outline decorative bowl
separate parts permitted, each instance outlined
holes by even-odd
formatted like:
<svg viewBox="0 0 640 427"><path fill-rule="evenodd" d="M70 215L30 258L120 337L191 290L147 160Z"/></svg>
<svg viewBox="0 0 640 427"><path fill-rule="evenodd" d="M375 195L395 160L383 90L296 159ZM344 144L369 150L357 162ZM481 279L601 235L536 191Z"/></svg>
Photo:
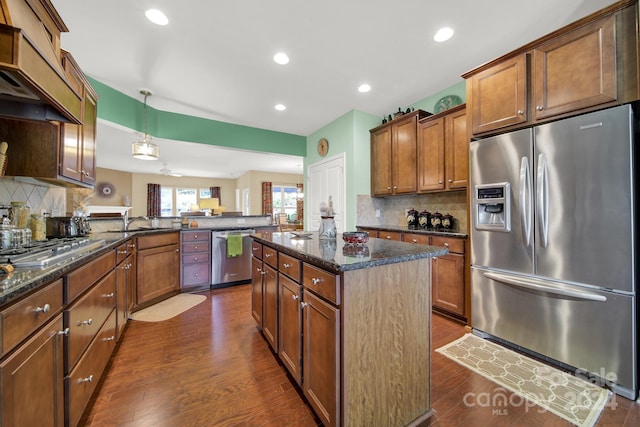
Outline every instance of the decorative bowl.
<svg viewBox="0 0 640 427"><path fill-rule="evenodd" d="M359 245L367 243L369 239L369 232L344 232L342 235L343 241L348 244L355 245Z"/></svg>

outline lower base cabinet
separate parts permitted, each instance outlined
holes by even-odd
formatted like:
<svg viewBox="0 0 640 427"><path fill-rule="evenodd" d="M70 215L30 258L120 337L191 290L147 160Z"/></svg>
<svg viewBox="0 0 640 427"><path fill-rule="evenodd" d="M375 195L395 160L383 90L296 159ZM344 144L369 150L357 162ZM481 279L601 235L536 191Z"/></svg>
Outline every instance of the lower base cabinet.
<svg viewBox="0 0 640 427"><path fill-rule="evenodd" d="M303 379L302 388L304 394L320 419L325 426L335 426L340 425L340 350L340 310L319 298L311 292L305 290L303 294L302 312L303 324Z"/></svg>
<svg viewBox="0 0 640 427"><path fill-rule="evenodd" d="M136 306L147 305L160 298L172 293L178 293L180 289L180 237L178 232L170 232L137 237L137 264L137 285Z"/></svg>
<svg viewBox="0 0 640 427"><path fill-rule="evenodd" d="M0 364L0 396L1 400L0 423L3 426L64 426L63 371L63 358L62 343L63 323L62 314L58 316L46 325L36 334Z"/></svg>
<svg viewBox="0 0 640 427"><path fill-rule="evenodd" d="M302 336L301 332L302 324L302 309L301 305L302 297L302 287L297 283L283 274L279 274L279 344L278 355L280 359L298 385L302 384Z"/></svg>

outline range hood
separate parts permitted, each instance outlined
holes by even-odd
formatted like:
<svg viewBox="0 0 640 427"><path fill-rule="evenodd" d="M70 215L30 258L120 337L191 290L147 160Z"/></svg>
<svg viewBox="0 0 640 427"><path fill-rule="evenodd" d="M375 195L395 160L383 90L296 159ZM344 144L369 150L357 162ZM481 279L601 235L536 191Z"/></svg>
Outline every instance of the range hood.
<svg viewBox="0 0 640 427"><path fill-rule="evenodd" d="M1 0L0 5L0 117L6 117L30 120L53 120L81 124L82 95L70 84L61 61L60 33L69 31L49 0Z"/></svg>

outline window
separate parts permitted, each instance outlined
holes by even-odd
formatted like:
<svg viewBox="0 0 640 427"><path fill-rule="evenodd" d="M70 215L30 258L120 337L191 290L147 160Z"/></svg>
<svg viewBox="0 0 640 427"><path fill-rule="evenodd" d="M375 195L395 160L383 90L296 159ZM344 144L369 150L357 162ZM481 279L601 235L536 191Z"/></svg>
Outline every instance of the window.
<svg viewBox="0 0 640 427"><path fill-rule="evenodd" d="M297 220L297 190L295 186L274 186L272 187L273 207L273 212L276 217L278 213L287 213L289 220Z"/></svg>
<svg viewBox="0 0 640 427"><path fill-rule="evenodd" d="M173 216L173 187L161 187L161 216L164 217Z"/></svg>
<svg viewBox="0 0 640 427"><path fill-rule="evenodd" d="M165 217L180 216L180 212L190 212L193 204L199 204L199 200L203 198L210 198L210 189L181 188L165 187L161 187L161 216Z"/></svg>

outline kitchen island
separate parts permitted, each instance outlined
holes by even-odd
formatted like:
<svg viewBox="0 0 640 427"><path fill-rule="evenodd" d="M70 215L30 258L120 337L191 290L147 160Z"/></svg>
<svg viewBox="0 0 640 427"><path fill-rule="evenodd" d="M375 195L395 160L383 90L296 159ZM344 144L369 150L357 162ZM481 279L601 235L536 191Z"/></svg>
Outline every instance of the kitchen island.
<svg viewBox="0 0 640 427"><path fill-rule="evenodd" d="M339 234L337 240L320 240L317 233L267 233L255 233L253 237L252 313L268 343L301 388L309 403L324 425L378 425L393 426L416 425L431 416L430 382L431 258L447 254L448 248L391 241L374 238L359 246L345 244Z"/></svg>

